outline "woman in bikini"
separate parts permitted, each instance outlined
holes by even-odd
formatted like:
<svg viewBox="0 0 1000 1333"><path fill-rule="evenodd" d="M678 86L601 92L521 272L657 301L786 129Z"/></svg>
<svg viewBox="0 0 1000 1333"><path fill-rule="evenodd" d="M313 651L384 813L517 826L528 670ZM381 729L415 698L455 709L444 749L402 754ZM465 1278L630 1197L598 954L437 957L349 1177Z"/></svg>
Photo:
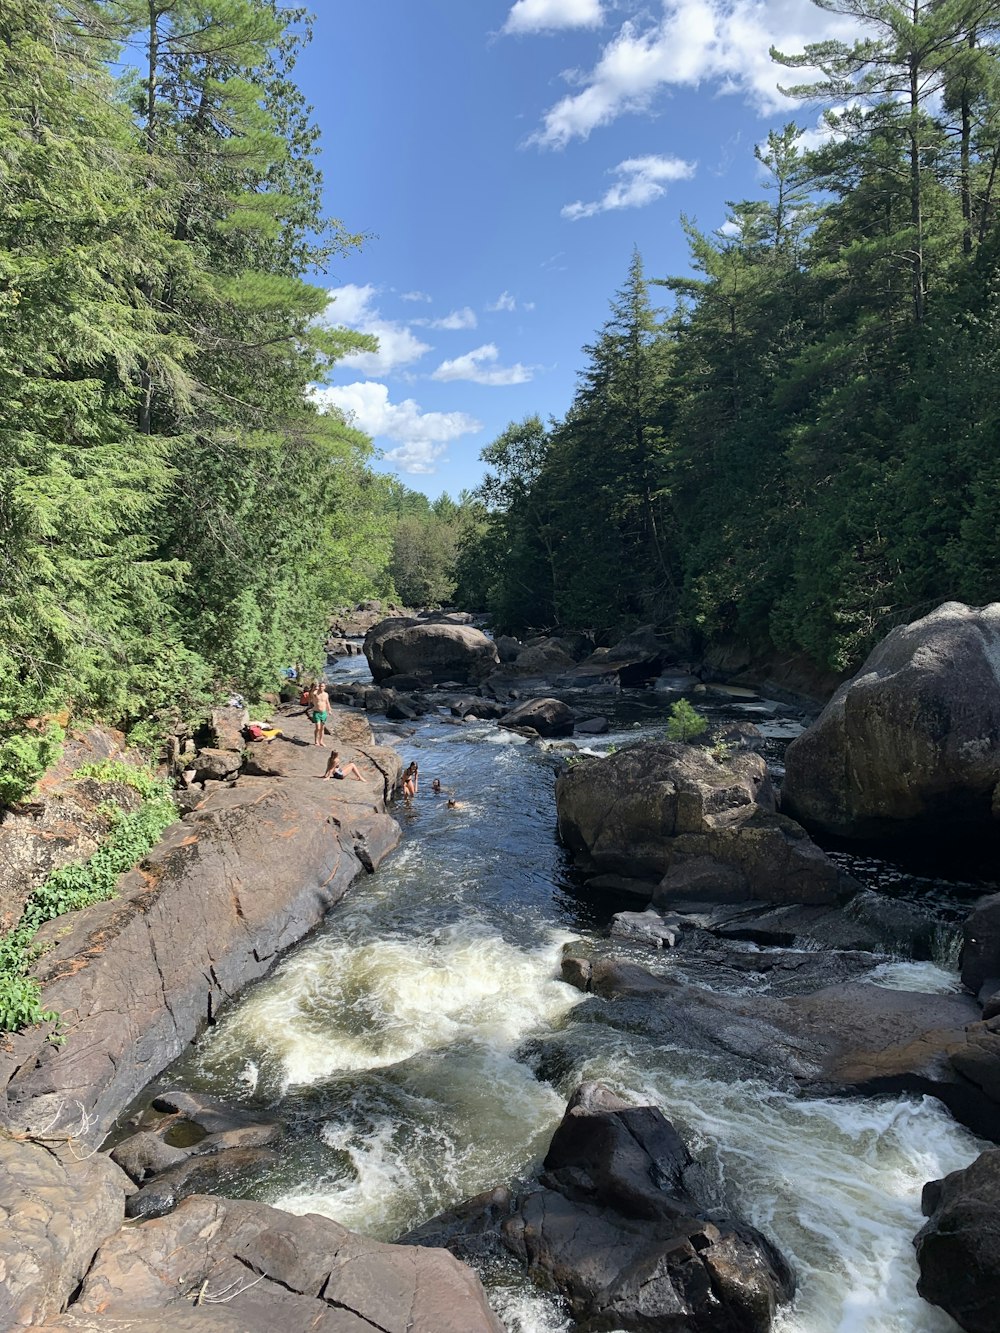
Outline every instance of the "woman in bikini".
<svg viewBox="0 0 1000 1333"><path fill-rule="evenodd" d="M418 790L418 764L414 760L406 769L403 774L403 794L406 799L415 796Z"/></svg>
<svg viewBox="0 0 1000 1333"><path fill-rule="evenodd" d="M364 780L363 776L357 766L352 762L338 765L338 751L333 751L328 761L322 780L339 779L345 779L349 775L360 781Z"/></svg>

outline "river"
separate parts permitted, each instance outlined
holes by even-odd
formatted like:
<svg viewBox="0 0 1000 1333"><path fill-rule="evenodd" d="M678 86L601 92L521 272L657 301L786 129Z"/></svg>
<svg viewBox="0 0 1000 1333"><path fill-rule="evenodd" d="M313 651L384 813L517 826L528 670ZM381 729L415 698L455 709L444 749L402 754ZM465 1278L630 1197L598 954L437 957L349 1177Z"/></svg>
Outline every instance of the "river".
<svg viewBox="0 0 1000 1333"><path fill-rule="evenodd" d="M294 1212L318 1212L369 1235L387 1240L474 1193L527 1176L538 1162L576 1084L597 1077L631 1100L656 1102L677 1126L716 1182L719 1195L773 1237L796 1267L799 1295L775 1322L776 1333L951 1333L958 1325L916 1295L912 1238L922 1222L919 1203L923 1182L968 1164L984 1146L932 1099L804 1100L765 1085L729 1077L724 1063L667 1046L634 1019L634 1010L585 995L557 980L563 944L605 934L611 913L633 903L596 902L585 893L556 840L552 765L538 749L488 723L455 724L429 716L410 728L380 728L405 758L420 762L420 796L395 811L405 831L402 846L375 874L359 882L319 930L288 955L267 980L249 990L156 1086L186 1086L281 1115L289 1128L280 1163L270 1175L231 1188ZM573 1327L557 1302L535 1292L512 1271L490 1277L490 1297L511 1333L563 1333ZM929 879L944 941L938 962L886 959L875 977L882 985L931 990L957 987L948 940L963 909ZM614 706L614 731L594 744L599 751L662 726L667 700L648 694ZM777 763L782 743L796 728L773 709L766 710ZM684 976L687 963L681 951L642 958ZM869 880L907 886L907 878L869 859ZM364 659L345 659L330 679L358 676ZM453 809L429 790L435 776L461 803Z"/></svg>

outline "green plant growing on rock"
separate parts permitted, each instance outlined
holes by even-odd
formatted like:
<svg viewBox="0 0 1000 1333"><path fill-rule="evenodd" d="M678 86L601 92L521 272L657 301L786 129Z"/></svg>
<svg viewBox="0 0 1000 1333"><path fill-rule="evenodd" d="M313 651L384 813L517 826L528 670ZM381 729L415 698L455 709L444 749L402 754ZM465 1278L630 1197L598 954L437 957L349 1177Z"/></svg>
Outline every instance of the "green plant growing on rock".
<svg viewBox="0 0 1000 1333"><path fill-rule="evenodd" d="M666 727L666 734L669 741L686 743L705 733L708 727L708 720L695 709L688 700L682 698L671 706L669 718Z"/></svg>
<svg viewBox="0 0 1000 1333"><path fill-rule="evenodd" d="M168 784L149 771L111 761L82 767L76 775L126 783L141 793L144 802L137 811L126 813L117 807L108 810L111 826L104 842L86 862L68 864L53 870L28 898L18 924L0 940L0 1031L14 1031L44 1021L58 1021L58 1014L41 1008L41 986L37 979L28 975L28 970L42 950L34 941L39 928L48 920L114 897L119 876L139 862L177 815Z"/></svg>

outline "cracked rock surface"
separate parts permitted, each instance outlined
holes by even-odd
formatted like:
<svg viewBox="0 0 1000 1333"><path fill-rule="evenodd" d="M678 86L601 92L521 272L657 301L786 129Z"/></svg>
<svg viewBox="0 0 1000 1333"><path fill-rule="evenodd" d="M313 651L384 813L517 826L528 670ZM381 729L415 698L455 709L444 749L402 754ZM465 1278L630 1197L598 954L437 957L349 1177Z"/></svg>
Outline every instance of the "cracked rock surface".
<svg viewBox="0 0 1000 1333"><path fill-rule="evenodd" d="M259 1203L193 1195L167 1217L122 1230L100 1247L71 1311L40 1326L48 1330L119 1330L123 1333L210 1330L221 1333L383 1333L503 1333L502 1325L490 1310L477 1277L445 1251L389 1245L359 1236L319 1215L295 1216Z"/></svg>

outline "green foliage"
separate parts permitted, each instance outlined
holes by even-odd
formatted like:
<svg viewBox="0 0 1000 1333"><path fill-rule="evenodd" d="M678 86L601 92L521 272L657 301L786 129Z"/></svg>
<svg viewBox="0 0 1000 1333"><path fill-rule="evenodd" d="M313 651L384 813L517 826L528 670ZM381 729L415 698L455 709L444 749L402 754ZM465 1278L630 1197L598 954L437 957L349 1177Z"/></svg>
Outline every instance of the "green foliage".
<svg viewBox="0 0 1000 1333"><path fill-rule="evenodd" d="M27 796L47 767L57 760L64 734L60 727L50 724L42 731L26 731L3 737L0 730L0 806L14 804Z"/></svg>
<svg viewBox="0 0 1000 1333"><path fill-rule="evenodd" d="M111 826L100 848L84 863L73 863L53 870L28 898L19 923L0 940L0 1030L13 1031L38 1022L59 1020L55 1013L41 1010L40 984L26 973L39 952L33 942L40 925L65 914L113 897L119 877L141 860L177 815L166 784L151 772L118 762L83 766L74 776L92 776L106 782L125 782L143 795L143 804L136 812L126 813L113 804L106 807Z"/></svg>
<svg viewBox="0 0 1000 1333"><path fill-rule="evenodd" d="M64 711L107 719L151 740L165 715L193 716L222 692L261 693L291 661L316 666L330 606L387 590L391 539L382 480L370 471L371 443L338 416L317 411L315 388L345 352L374 347L373 340L330 324L325 288L305 279L360 242L323 211L317 132L290 72L308 32L308 15L261 0L95 0L67 7L52 0L8 0L0 17L0 134L4 196L0 225L0 539L4 567L0 603L0 803L21 798L52 754L35 735L35 719Z"/></svg>
<svg viewBox="0 0 1000 1333"><path fill-rule="evenodd" d="M996 386L1000 363L1000 53L994 41L1000 10L959 0L903 6L892 0L849 0L845 8L868 27L856 44L832 41L779 60L823 75L819 85L791 91L831 100L829 141L807 152L792 124L755 149L768 197L731 203L725 227L710 235L686 221L693 274L657 280L674 298L664 319L652 309L638 256L588 357L575 399L563 421L551 423L522 479L498 466L479 491L485 515L459 554L459 596L483 589L500 628L552 625L598 630L605 642L641 621L663 624L691 657L737 644L762 658L788 652L837 671L853 670L887 630L952 598L980 604L998 597L1000 570ZM490 446L502 465L526 437L526 422Z"/></svg>
<svg viewBox="0 0 1000 1333"><path fill-rule="evenodd" d="M82 765L75 770L73 776L77 778L94 778L98 781L120 783L137 791L146 801L152 798L169 799L171 791L170 783L156 774L152 769L144 766L136 766L121 760L105 760Z"/></svg>
<svg viewBox="0 0 1000 1333"><path fill-rule="evenodd" d="M708 720L694 708L688 700L682 698L671 706L666 727L667 738L671 741L686 743L705 733L708 727Z"/></svg>

